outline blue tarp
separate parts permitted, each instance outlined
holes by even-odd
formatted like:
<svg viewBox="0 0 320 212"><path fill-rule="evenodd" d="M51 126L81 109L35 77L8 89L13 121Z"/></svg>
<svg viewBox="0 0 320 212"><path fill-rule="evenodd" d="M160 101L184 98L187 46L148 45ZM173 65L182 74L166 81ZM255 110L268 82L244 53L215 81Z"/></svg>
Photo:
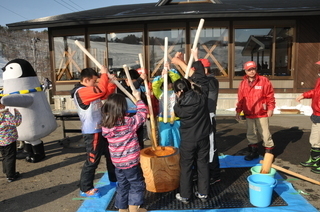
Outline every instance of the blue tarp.
<svg viewBox="0 0 320 212"><path fill-rule="evenodd" d="M178 211L182 212L204 212L208 211L225 212L261 212L259 211L268 212L302 212L306 211L311 212L320 212L313 206L302 196L293 188L292 184L286 181L282 178L280 174L276 173L275 176L278 182L276 187L274 189L277 193L289 206L276 206L261 208L256 207L248 208L239 208L217 209L209 209L181 210ZM99 189L102 195L102 198L87 198L80 207L77 212L103 212L110 211L106 209L112 198L114 194L115 190L115 184L111 182L111 185L106 172L101 179L95 186ZM220 164L221 168L251 167L258 165L261 158L256 159L251 161L245 161L242 156L233 156L228 155L224 156L219 156ZM150 210L148 211L165 212L172 212L177 210Z"/></svg>

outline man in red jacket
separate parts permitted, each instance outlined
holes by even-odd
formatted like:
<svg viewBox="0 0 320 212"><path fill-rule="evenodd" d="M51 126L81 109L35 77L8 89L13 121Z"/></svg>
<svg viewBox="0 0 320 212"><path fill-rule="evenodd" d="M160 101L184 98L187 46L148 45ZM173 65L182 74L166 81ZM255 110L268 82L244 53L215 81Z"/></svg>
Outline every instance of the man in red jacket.
<svg viewBox="0 0 320 212"><path fill-rule="evenodd" d="M249 153L244 158L245 160L250 161L254 159L259 157L258 148L258 142L257 131L258 131L263 141L263 146L265 147L265 151L271 153L274 147L274 143L271 136L269 129L269 117L273 116L273 111L275 107L275 100L273 87L270 81L265 76L260 76L257 72L257 64L253 61L249 61L244 64L243 68L246 74L243 78L243 80L240 84L238 91L238 101L236 109L236 119L240 121L240 113L243 112L246 118L247 130L247 139L249 143L248 147Z"/></svg>
<svg viewBox="0 0 320 212"><path fill-rule="evenodd" d="M313 110L313 113L310 118L312 122L311 132L309 140L310 144L311 144L310 157L308 161L299 163L303 166L308 167L312 167L311 171L315 173L320 174L320 135L319 137L320 131L320 78L318 78L315 88L306 92L305 92L296 98L296 99L299 103L301 99L307 98L311 98L312 102L311 106ZM319 61L315 63L320 66L320 61ZM320 77L320 71L319 69L318 74Z"/></svg>

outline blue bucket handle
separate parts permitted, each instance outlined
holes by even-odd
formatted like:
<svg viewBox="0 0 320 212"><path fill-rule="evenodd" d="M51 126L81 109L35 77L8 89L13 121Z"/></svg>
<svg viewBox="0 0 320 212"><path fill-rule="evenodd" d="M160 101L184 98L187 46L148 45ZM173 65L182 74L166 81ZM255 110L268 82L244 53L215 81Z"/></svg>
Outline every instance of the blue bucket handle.
<svg viewBox="0 0 320 212"><path fill-rule="evenodd" d="M274 179L275 180L274 184L270 186L272 188L276 186L277 185L277 181L278 180Z"/></svg>

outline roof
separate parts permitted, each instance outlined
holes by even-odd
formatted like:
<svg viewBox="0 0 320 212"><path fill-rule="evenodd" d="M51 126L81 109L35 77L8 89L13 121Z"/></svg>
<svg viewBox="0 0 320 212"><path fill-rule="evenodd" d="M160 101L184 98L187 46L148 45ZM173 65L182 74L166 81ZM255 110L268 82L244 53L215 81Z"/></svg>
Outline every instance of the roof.
<svg viewBox="0 0 320 212"><path fill-rule="evenodd" d="M112 6L78 12L59 15L40 18L27 21L12 23L6 25L12 29L27 29L44 28L72 26L126 22L141 21L165 20L211 18L234 18L277 17L292 17L301 16L320 15L320 5L319 0L292 0L288 1L270 0L219 0L219 4L209 3L194 3L172 4L167 0L163 0L156 3L137 4Z"/></svg>

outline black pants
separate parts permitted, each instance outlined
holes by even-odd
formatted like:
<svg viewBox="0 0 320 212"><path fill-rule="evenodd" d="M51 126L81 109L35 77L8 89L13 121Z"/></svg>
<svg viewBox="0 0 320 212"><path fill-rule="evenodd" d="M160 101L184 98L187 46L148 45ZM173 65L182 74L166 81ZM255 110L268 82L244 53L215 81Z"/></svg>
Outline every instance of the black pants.
<svg viewBox="0 0 320 212"><path fill-rule="evenodd" d="M16 171L16 142L14 142L6 146L0 146L0 151L2 155L3 159L2 163L3 167L3 173L7 175L5 176L8 178L14 178Z"/></svg>
<svg viewBox="0 0 320 212"><path fill-rule="evenodd" d="M103 137L101 131L100 133L90 134L83 134L87 155L87 158L83 166L80 178L80 190L84 192L88 191L94 187L93 183L95 175L95 171L99 164L102 155L105 155L106 159L108 173L109 179L112 182L116 182L115 168L111 161L110 154L108 148L108 143L107 139Z"/></svg>
<svg viewBox="0 0 320 212"><path fill-rule="evenodd" d="M209 192L209 168L208 164L209 158L209 136L201 140L192 142L181 142L180 147L180 167L181 171L180 176L180 192L182 197L187 198L191 198L193 191L193 166L195 162L198 175L198 181L197 179L198 187L198 191L200 194L207 195Z"/></svg>

